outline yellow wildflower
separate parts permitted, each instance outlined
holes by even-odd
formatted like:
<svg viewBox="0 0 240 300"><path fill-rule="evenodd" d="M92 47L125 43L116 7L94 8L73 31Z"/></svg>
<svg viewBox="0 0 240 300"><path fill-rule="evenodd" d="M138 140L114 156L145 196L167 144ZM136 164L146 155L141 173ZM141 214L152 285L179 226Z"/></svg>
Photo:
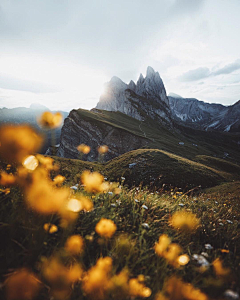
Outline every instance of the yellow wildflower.
<svg viewBox="0 0 240 300"><path fill-rule="evenodd" d="M155 244L155 251L157 255L162 256L163 256L163 254L171 243L171 239L165 234L164 234L160 236L159 239L158 243Z"/></svg>
<svg viewBox="0 0 240 300"><path fill-rule="evenodd" d="M9 300L24 300L28 299L30 300L34 298L38 293L40 289L41 285L40 281L38 279L33 273L26 269L20 269L15 272L8 277L5 282L6 288L6 299Z"/></svg>
<svg viewBox="0 0 240 300"><path fill-rule="evenodd" d="M58 127L61 126L63 119L63 117L61 113L60 112L56 112L55 114L51 112L47 111L46 110L38 119L38 124L42 127L48 129L53 129Z"/></svg>
<svg viewBox="0 0 240 300"><path fill-rule="evenodd" d="M45 223L43 228L45 228L43 229L51 234L54 233L58 231L58 227L56 225L49 223Z"/></svg>
<svg viewBox="0 0 240 300"><path fill-rule="evenodd" d="M10 193L10 188L5 188L7 189L0 189L0 193L4 193L6 195Z"/></svg>
<svg viewBox="0 0 240 300"><path fill-rule="evenodd" d="M192 231L196 230L199 225L199 220L196 216L195 214L185 211L177 211L179 212L175 212L170 220L170 225L171 225L176 229L186 231Z"/></svg>
<svg viewBox="0 0 240 300"><path fill-rule="evenodd" d="M155 297L154 300L169 300L169 298L165 297L164 294L163 294L160 292L158 292Z"/></svg>
<svg viewBox="0 0 240 300"><path fill-rule="evenodd" d="M100 174L97 172L91 172L87 170L83 172L81 176L81 180L84 186L85 186L85 190L88 192L103 192L105 189L106 191L107 186L104 185L104 177Z"/></svg>
<svg viewBox="0 0 240 300"><path fill-rule="evenodd" d="M53 170L58 170L58 166L56 165L54 165L54 159L50 157L45 156L38 154L37 153L36 157L42 166L48 170L48 171Z"/></svg>
<svg viewBox="0 0 240 300"><path fill-rule="evenodd" d="M214 270L217 276L225 276L229 274L230 272L230 268L224 268L222 264L222 261L218 258L214 260L212 264L213 264Z"/></svg>
<svg viewBox="0 0 240 300"><path fill-rule="evenodd" d="M93 207L93 205L92 201L87 198L88 197L82 196L77 197L79 198L72 198L68 200L67 205L67 210L74 212L78 212L82 210L89 211L91 211Z"/></svg>
<svg viewBox="0 0 240 300"><path fill-rule="evenodd" d="M53 180L55 185L59 186L63 184L62 183L65 181L65 177L61 175L56 175L58 176L55 176Z"/></svg>
<svg viewBox="0 0 240 300"><path fill-rule="evenodd" d="M69 190L65 188L55 188L50 180L46 176L46 171L40 168L36 170L36 171L32 173L32 179L29 184L25 186L24 190L25 196L27 203L31 208L40 213L47 214L58 213L62 212L63 207L65 207L64 203L65 204L69 195Z"/></svg>
<svg viewBox="0 0 240 300"><path fill-rule="evenodd" d="M4 160L15 163L19 163L21 164L24 159L31 154L35 153L41 146L42 142L42 138L30 127L26 125L5 125L0 128L0 157Z"/></svg>
<svg viewBox="0 0 240 300"><path fill-rule="evenodd" d="M23 162L22 165L27 169L30 171L31 171L35 170L38 166L38 161L36 157L32 155L31 155L27 157L26 157Z"/></svg>
<svg viewBox="0 0 240 300"><path fill-rule="evenodd" d="M7 173L3 171L3 172L0 173L0 185L5 186L10 186L14 185L16 181L16 177L14 175L10 174Z"/></svg>
<svg viewBox="0 0 240 300"><path fill-rule="evenodd" d="M182 250L182 249L178 244L174 243L173 243L169 245L168 250L163 253L163 257L167 260L169 264L173 265L174 267L178 267L178 257Z"/></svg>
<svg viewBox="0 0 240 300"><path fill-rule="evenodd" d="M125 268L125 270L123 270L118 274L112 277L111 280L110 291L111 289L111 294L113 297L113 299L126 299L128 294L129 294L129 289L128 280L129 280L128 276L128 272Z"/></svg>
<svg viewBox="0 0 240 300"><path fill-rule="evenodd" d="M66 227L71 223L76 220L78 216L78 212L83 211L91 211L93 207L93 203L87 197L83 196L79 196L78 198L71 198L67 200L62 208L59 213L60 213L62 219L61 220L61 227Z"/></svg>
<svg viewBox="0 0 240 300"><path fill-rule="evenodd" d="M99 146L98 149L99 154L103 154L107 153L109 149L107 145L101 145L103 146Z"/></svg>
<svg viewBox="0 0 240 300"><path fill-rule="evenodd" d="M82 144L80 144L77 148L78 151L84 154L88 154L89 153L91 149L88 145Z"/></svg>
<svg viewBox="0 0 240 300"><path fill-rule="evenodd" d="M136 278L133 278L129 280L129 292L130 296L135 297L144 297L142 298L148 297L152 294L151 289L148 288L141 282Z"/></svg>
<svg viewBox="0 0 240 300"><path fill-rule="evenodd" d="M195 288L195 287L188 283L183 282L182 280L177 277L173 276L167 282L165 286L166 291L170 299L179 300L197 300L207 300L208 298L207 296L198 289Z"/></svg>
<svg viewBox="0 0 240 300"><path fill-rule="evenodd" d="M102 237L107 238L111 238L112 236L115 232L117 228L114 222L113 221L108 219L102 218L97 224L95 228L96 232Z"/></svg>
<svg viewBox="0 0 240 300"><path fill-rule="evenodd" d="M83 289L84 291L90 298L95 299L104 299L107 292L111 286L110 278L110 273L112 269L112 259L109 257L104 257L106 258L101 258L97 261L96 265L89 269L85 276L83 280Z"/></svg>
<svg viewBox="0 0 240 300"><path fill-rule="evenodd" d="M50 257L50 258L44 260L41 268L42 272L42 273L45 278L51 285L56 287L60 285L63 286L70 286L71 284L80 280L83 273L83 271L80 265L76 263L72 265L69 267L67 267L60 262L58 258L54 257Z"/></svg>
<svg viewBox="0 0 240 300"><path fill-rule="evenodd" d="M180 255L177 259L177 263L182 266L188 264L188 263L190 259L188 255L184 254L185 255Z"/></svg>
<svg viewBox="0 0 240 300"><path fill-rule="evenodd" d="M68 238L65 244L65 250L71 254L73 255L77 255L82 253L83 252L84 242L83 238L79 235L73 235Z"/></svg>

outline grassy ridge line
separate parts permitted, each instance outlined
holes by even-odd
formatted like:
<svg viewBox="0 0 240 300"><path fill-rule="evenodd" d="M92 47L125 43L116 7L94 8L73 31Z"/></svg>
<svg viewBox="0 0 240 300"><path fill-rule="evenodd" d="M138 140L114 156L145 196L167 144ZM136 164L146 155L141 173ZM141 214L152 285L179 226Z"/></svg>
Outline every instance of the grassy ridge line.
<svg viewBox="0 0 240 300"><path fill-rule="evenodd" d="M148 118L144 121L140 121L119 112L113 112L101 110L95 110L99 112L96 112L80 109L76 111L80 119L83 119L104 128L105 125L109 125L124 130L142 138L148 139L149 143L148 148L164 150L192 160L196 160L196 156L203 155L215 156L223 158L224 152L229 152L228 160L240 164L240 156L237 142L240 138L238 134L228 134L220 132L208 132L181 127L177 128L173 131L171 131L161 126L156 122ZM184 142L184 146L178 144L180 141Z"/></svg>
<svg viewBox="0 0 240 300"><path fill-rule="evenodd" d="M82 119L84 118L85 120L103 123L109 125L113 127L119 128L123 130L128 132L133 133L138 136L145 138L144 134L142 132L139 127L139 125L142 122L138 120L130 117L120 112L101 111L100 109L98 113L95 112L82 109L78 109L77 112ZM113 119L112 117L111 115L113 115Z"/></svg>
<svg viewBox="0 0 240 300"><path fill-rule="evenodd" d="M66 177L67 181L71 184L75 184L79 181L80 175L78 174L85 169L89 169L93 171L97 171L114 181L119 180L122 176L126 178L126 182L129 186L143 184L148 186L152 184L157 188L161 188L163 184L175 186L184 188L202 185L202 187L208 187L215 186L223 182L228 182L240 179L239 173L229 172L225 170L238 170L239 166L223 161L225 164L219 164L218 168L214 168L214 166L208 166L208 159L212 158L205 156L206 166L204 163L196 162L174 154L158 149L138 149L126 153L104 164L95 163L78 160L67 159L55 157L54 158L59 165L61 174ZM215 161L222 163L222 161L215 158ZM130 168L131 164L136 164L131 167Z"/></svg>
<svg viewBox="0 0 240 300"><path fill-rule="evenodd" d="M230 173L239 175L240 173L240 166L233 163L229 161L227 161L223 159L212 157L211 157L204 155L200 155L196 157L196 161L200 162L202 164L207 165L217 170L223 170Z"/></svg>
<svg viewBox="0 0 240 300"><path fill-rule="evenodd" d="M217 170L215 169L168 152L156 149L138 149L122 155L108 162L105 167L105 173L112 179L122 176L126 177L126 182L130 185L134 184L138 186L142 181L144 185L148 185L152 182L153 185L159 188L164 184L185 188L187 187L192 187L201 185L203 187L219 185L221 182L232 181L238 177L226 172ZM130 169L128 165L135 162L137 164Z"/></svg>

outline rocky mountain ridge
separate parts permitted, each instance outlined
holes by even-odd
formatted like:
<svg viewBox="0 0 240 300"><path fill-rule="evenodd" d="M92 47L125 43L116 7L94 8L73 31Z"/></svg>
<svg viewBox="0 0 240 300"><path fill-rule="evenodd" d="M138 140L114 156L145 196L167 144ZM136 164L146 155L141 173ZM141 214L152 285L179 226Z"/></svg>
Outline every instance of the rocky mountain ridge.
<svg viewBox="0 0 240 300"><path fill-rule="evenodd" d="M119 111L139 120L144 121L149 117L154 120L169 128L174 128L173 121L177 121L183 125L192 127L203 130L210 130L240 132L240 105L238 102L231 106L226 106L219 104L212 104L204 102L194 98L183 98L176 94L166 95L166 91L162 80L158 72L155 72L153 68L149 66L146 73L146 78L141 73L136 83L131 80L129 84L124 83L122 80L115 76L105 85L105 93L101 96L96 108L111 111Z"/></svg>
<svg viewBox="0 0 240 300"><path fill-rule="evenodd" d="M229 132L240 132L240 100L234 104L229 106L225 106L221 104L212 103L212 104L204 102L194 98L179 98L168 96L169 100L169 103L173 119L188 126L207 131L212 130L222 131Z"/></svg>
<svg viewBox="0 0 240 300"><path fill-rule="evenodd" d="M165 88L159 73L154 71L152 67L148 67L145 79L141 73L136 84L131 80L129 84L124 83L122 80L115 76L105 85L105 93L101 96L96 108L111 111L119 111L128 115L138 120L145 121L147 117L149 117L168 127L172 127L172 123L168 97L167 97Z"/></svg>
<svg viewBox="0 0 240 300"><path fill-rule="evenodd" d="M109 151L105 157L106 161L135 149L144 148L160 149L172 152L191 159L197 154L211 155L222 158L233 155L230 148L235 152L239 148L240 142L239 135L234 136L229 133L211 133L212 129L220 131L232 131L234 125L238 126L239 118L238 111L240 104L236 103L234 107L228 107L218 104L211 104L195 99L186 99L178 97L167 97L165 88L159 73L148 67L145 79L141 73L137 82L130 81L128 85L115 75L105 86L105 92L101 97L96 107L90 111L80 109L71 111L62 128L60 143L57 153L59 157L79 158L77 146L83 143L88 144L91 148L91 152L84 159L90 161L98 160L97 147L104 144L108 145ZM227 142L223 148L223 141Z"/></svg>
<svg viewBox="0 0 240 300"><path fill-rule="evenodd" d="M148 145L149 141L143 136L136 135L117 124L110 122L106 118L101 116L101 111L95 110L91 112L80 110L72 110L66 119L62 128L60 143L57 153L57 156L71 158L79 158L79 153L76 147L80 144L86 144L91 147L91 151L88 156L82 158L91 161L98 161L98 147L104 144L109 146L109 150L105 156L105 160L107 161L124 153L135 149L142 148ZM124 121L127 122L130 117L123 115ZM101 117L98 119L98 114Z"/></svg>

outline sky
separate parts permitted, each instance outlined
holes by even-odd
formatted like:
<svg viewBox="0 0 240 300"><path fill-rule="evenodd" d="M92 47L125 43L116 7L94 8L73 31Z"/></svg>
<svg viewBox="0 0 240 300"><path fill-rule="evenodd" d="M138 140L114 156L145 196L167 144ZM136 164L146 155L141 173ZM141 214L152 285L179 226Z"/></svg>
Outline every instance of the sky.
<svg viewBox="0 0 240 300"><path fill-rule="evenodd" d="M69 111L74 108L94 108L104 90L104 83L117 76L127 83L132 79L136 82L140 73L146 74L147 66L152 66L160 75L164 83L167 93L173 93L186 97L196 98L207 102L231 105L240 99L240 0L97 0L0 0L0 107L29 107L31 103L40 103L52 109Z"/></svg>

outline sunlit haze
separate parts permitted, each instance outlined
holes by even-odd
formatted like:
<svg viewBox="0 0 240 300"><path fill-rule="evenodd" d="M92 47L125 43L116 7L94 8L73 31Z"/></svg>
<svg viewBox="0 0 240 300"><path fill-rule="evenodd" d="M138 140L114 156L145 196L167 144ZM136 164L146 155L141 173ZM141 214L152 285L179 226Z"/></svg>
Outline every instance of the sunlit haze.
<svg viewBox="0 0 240 300"><path fill-rule="evenodd" d="M161 0L145 1L141 0L123 1L85 1L73 0L69 1L29 0L1 0L0 8L0 107L28 107L33 103L40 103L52 109L69 111L73 108L84 108L89 109L95 107L104 88L104 83L110 80L112 76L117 76L127 83L132 79L136 82L141 72L144 76L149 65L159 72L168 93L172 92L185 97L193 97L208 102L221 103L227 105L233 104L240 99L240 41L239 37L240 23L240 0Z"/></svg>

